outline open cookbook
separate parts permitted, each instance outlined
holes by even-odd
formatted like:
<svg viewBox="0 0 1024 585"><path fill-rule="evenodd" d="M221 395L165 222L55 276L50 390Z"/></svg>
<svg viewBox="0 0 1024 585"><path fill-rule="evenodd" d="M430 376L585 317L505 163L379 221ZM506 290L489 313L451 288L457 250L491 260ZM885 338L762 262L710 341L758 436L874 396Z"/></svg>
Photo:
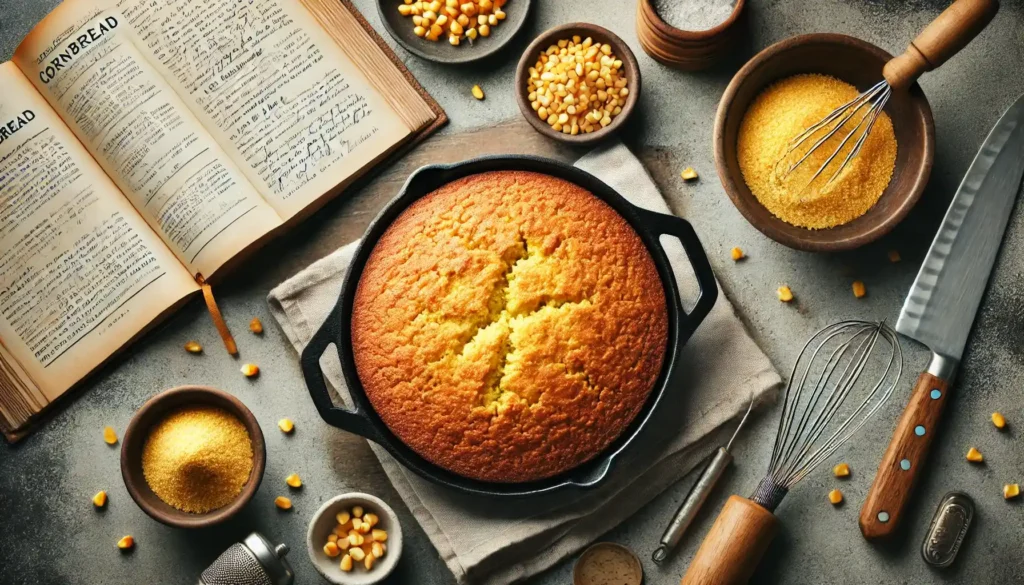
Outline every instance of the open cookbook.
<svg viewBox="0 0 1024 585"><path fill-rule="evenodd" d="M0 65L0 325L0 429L12 440L45 408L156 322L196 294L204 294L230 352L234 342L216 311L208 285L251 250L315 210L371 168L446 122L445 116L348 2L333 0L196 0L172 2L145 0L67 0L37 25L18 47L12 61Z"/></svg>

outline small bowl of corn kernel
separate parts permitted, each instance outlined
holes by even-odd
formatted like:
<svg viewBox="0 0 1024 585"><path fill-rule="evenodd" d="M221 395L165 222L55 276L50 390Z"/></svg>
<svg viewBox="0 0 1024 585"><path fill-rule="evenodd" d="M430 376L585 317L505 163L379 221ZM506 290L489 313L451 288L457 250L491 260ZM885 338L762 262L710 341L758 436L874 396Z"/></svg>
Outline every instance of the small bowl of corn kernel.
<svg viewBox="0 0 1024 585"><path fill-rule="evenodd" d="M523 115L534 128L553 139L580 145L598 142L620 129L634 110L640 94L641 76L636 57L623 40L605 28L587 23L571 23L552 28L539 36L525 51L519 62L515 77L517 102Z"/></svg>
<svg viewBox="0 0 1024 585"><path fill-rule="evenodd" d="M307 549L312 563L325 579L336 585L371 585L384 580L396 566L402 551L402 534L397 515L387 504L377 497L363 493L346 493L330 499L315 513L307 532Z"/></svg>
<svg viewBox="0 0 1024 585"><path fill-rule="evenodd" d="M514 38L526 21L532 0L379 0L378 7L380 17L388 33L409 52L428 60L447 64L465 63L485 58L496 53Z"/></svg>

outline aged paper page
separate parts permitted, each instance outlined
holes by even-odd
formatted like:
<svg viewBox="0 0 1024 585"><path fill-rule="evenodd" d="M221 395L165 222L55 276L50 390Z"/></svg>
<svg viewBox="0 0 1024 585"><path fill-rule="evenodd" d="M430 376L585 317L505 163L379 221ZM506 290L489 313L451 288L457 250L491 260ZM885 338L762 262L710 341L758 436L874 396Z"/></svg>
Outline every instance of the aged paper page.
<svg viewBox="0 0 1024 585"><path fill-rule="evenodd" d="M118 5L138 36L138 43L263 196L286 220L407 138L412 132L301 4L294 0L195 0L187 1L118 0Z"/></svg>
<svg viewBox="0 0 1024 585"><path fill-rule="evenodd" d="M281 218L260 196L172 88L136 47L125 17L115 11L99 12L87 2L64 2L32 31L16 52L15 61L111 177L192 274L209 275L251 243L281 224Z"/></svg>
<svg viewBox="0 0 1024 585"><path fill-rule="evenodd" d="M0 72L0 190L0 340L41 390L48 403L81 379L167 309L199 288L191 277L15 65L4 62Z"/></svg>

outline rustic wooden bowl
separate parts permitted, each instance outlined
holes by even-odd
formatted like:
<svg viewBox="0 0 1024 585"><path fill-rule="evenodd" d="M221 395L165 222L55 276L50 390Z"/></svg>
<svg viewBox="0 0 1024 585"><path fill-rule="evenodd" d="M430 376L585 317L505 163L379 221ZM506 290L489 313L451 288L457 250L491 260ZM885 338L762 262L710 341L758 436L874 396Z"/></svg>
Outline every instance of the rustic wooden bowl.
<svg viewBox="0 0 1024 585"><path fill-rule="evenodd" d="M515 78L517 103L524 117L538 132L558 141L579 145L594 144L613 134L624 125L633 112L639 98L641 87L641 76L639 66L633 53L625 42L609 30L594 24L584 23L569 23L549 29L536 38L524 52L518 63ZM588 134L569 135L553 130L545 121L541 120L531 106L528 86L529 70L536 62L540 54L549 46L560 40L577 35L583 38L590 37L596 42L611 44L614 55L623 62L623 71L627 79L628 96L622 110L607 127Z"/></svg>
<svg viewBox="0 0 1024 585"><path fill-rule="evenodd" d="M693 71L706 69L721 61L726 56L739 44L744 30L745 0L737 0L732 13L725 21L708 30L694 31L679 29L668 24L656 11L650 0L640 0L637 4L636 24L637 36L644 51L653 58L667 66L682 70Z"/></svg>
<svg viewBox="0 0 1024 585"><path fill-rule="evenodd" d="M234 515L248 503L260 485L265 470L266 450L264 438L258 422L246 406L234 396L213 388L198 386L181 386L164 391L151 398L135 413L123 437L120 457L122 476L128 492L141 509L152 518L166 525L182 528L201 528L220 523ZM208 405L220 408L236 416L245 426L251 439L253 450L253 465L249 480L235 499L228 505L204 514L189 513L177 509L162 501L152 490L146 481L142 469L142 450L151 428L172 411L185 407L198 405Z"/></svg>
<svg viewBox="0 0 1024 585"><path fill-rule="evenodd" d="M750 60L733 78L720 101L714 129L714 146L717 170L726 192L736 207L752 225L769 237L792 248L810 251L830 252L853 249L878 239L894 228L909 212L919 198L928 180L934 157L934 124L931 110L923 91L916 83L907 91L893 93L885 108L893 123L898 149L893 177L878 202L862 216L846 224L828 229L814 230L791 225L772 215L751 193L740 170L737 157L737 140L740 124L749 105L764 88L776 81L799 73L819 73L833 76L865 90L882 79L882 67L892 56L884 50L862 40L839 34L809 34L786 39L767 48Z"/></svg>

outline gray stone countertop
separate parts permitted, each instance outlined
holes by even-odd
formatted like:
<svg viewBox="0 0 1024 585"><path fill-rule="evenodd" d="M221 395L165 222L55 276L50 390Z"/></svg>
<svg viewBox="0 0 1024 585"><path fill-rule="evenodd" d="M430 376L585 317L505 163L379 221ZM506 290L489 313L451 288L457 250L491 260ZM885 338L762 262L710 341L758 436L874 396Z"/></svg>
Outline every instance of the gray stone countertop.
<svg viewBox="0 0 1024 585"><path fill-rule="evenodd" d="M317 258L358 237L379 206L356 195L326 207L302 229L274 243L218 292L230 325L241 335L252 315L262 317L267 331L260 343L244 340L245 359L260 364L264 374L254 383L239 376L237 362L218 352L216 332L200 304L191 304L90 380L78 396L18 446L0 445L0 583L123 584L190 583L216 555L254 529L291 545L299 584L321 583L304 552L306 522L322 500L346 490L370 490L397 507L407 534L404 555L391 583L450 584L454 579L388 483L364 442L323 424L305 394L295 354L271 319L264 299L271 288ZM548 27L568 21L593 21L620 34L636 53L645 77L639 115L630 133L631 144L662 154L645 160L676 210L695 224L727 294L775 365L786 374L804 341L818 328L842 318L894 319L944 210L984 136L1000 114L1024 89L1024 2L1005 0L998 18L971 46L921 81L937 120L935 167L926 193L908 220L882 242L849 254L819 255L796 252L770 241L748 225L729 202L715 176L710 140L717 101L741 60L708 73L680 73L657 64L641 52L634 29L634 2L615 0L534 1L534 18L504 56L483 65L446 67L398 53L452 117L445 134L487 126L519 116L510 86L517 58L528 39ZM1002 501L1002 484L1024 481L1024 455L1019 430L1024 424L1024 277L1024 214L1017 210L931 458L901 538L887 545L868 544L859 534L856 517L917 370L927 364L925 349L906 342L908 375L890 403L837 457L853 466L853 478L840 484L823 468L796 487L777 512L782 528L753 579L757 583L815 584L1024 583L1024 506ZM130 500L120 479L117 452L98 440L104 424L123 430L135 409L156 390L187 383L209 384L239 395L252 409L266 431L269 454L266 479L247 511L224 526L198 533L173 530L148 519ZM941 0L748 0L752 34L743 56L793 34L828 31L851 34L898 53L948 2ZM670 562L659 568L648 559L668 519L684 497L695 475L682 480L603 538L624 543L641 554L648 584L675 585L728 494L749 495L767 466L780 407L760 413L735 446L737 461ZM919 546L939 496L953 489L966 491L977 501L978 519L955 566L944 572L933 571L920 559ZM55 4L54 0L0 0L0 58L8 59L19 41ZM295 496L295 513L277 514L271 501L282 492L281 477L298 471L310 488ZM571 583L571 558L533 580L543 584ZM201 368L180 348L192 338L211 348ZM98 515L87 500L100 488L110 491L110 508ZM1010 419L1011 433L996 434L987 419L997 409ZM139 544L132 555L118 555L113 542L131 532ZM297 421L298 433L286 438L272 427L285 414ZM972 444L986 453L987 466L969 466L962 457ZM684 185L674 177L687 164L703 174L697 185ZM799 301L784 306L775 299L775 287L789 283ZM826 492L839 485L849 503L836 509L826 502ZM375 2L356 0L356 4L380 31ZM738 244L749 253L749 261L733 265L727 251ZM869 296L857 301L849 290L854 278L866 282ZM468 89L477 82L489 92L486 102L474 101ZM888 263L885 252L896 248L903 262Z"/></svg>

